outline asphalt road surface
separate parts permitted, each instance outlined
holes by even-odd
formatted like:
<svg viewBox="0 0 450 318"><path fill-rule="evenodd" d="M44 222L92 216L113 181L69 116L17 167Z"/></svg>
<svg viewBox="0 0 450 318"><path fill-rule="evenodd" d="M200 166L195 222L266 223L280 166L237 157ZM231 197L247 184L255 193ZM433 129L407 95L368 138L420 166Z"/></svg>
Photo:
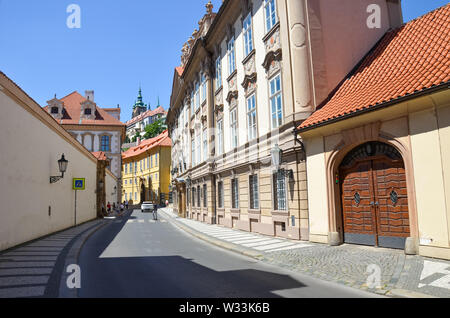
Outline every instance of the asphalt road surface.
<svg viewBox="0 0 450 318"><path fill-rule="evenodd" d="M374 295L338 284L323 281L262 263L256 260L218 248L193 237L170 224L169 220L161 219L153 223L151 214L143 214L139 211L135 211L122 220L113 221L98 231L87 240L80 254L81 280L81 287L78 291L78 297L89 298L105 297L110 298L234 298L270 298L285 297L289 298L348 297L353 298L374 297Z"/></svg>

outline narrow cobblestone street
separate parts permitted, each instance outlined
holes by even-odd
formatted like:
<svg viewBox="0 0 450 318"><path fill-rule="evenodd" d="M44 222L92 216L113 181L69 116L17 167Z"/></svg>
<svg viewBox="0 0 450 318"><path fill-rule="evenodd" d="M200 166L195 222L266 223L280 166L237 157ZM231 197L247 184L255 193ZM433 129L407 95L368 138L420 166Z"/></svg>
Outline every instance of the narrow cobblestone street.
<svg viewBox="0 0 450 318"><path fill-rule="evenodd" d="M247 247L251 256L251 249L254 256L264 262L324 280L335 282L381 295L407 297L407 296L422 297L430 296L450 298L450 262L441 260L435 260L417 256L406 256L403 250L386 249L354 245L344 245L336 247L306 242L298 242L277 238L272 238L233 229L226 229L218 226L204 224L196 221L177 218L169 209L163 210L175 220L195 232L206 234L206 239L222 240L227 243L232 243L230 249L241 252L243 251L236 245L244 240L251 242L250 236L255 241L263 242L255 248ZM265 251L264 246L270 246L275 241L281 244L292 245L291 247ZM380 284L375 280L370 280L379 268ZM377 288L370 288L369 284L377 284Z"/></svg>

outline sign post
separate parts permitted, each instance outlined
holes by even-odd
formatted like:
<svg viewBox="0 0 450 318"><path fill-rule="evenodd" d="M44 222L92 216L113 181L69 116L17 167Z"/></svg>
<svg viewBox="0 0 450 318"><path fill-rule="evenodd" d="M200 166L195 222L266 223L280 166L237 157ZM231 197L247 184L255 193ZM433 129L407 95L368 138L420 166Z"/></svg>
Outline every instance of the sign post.
<svg viewBox="0 0 450 318"><path fill-rule="evenodd" d="M75 228L77 225L77 192L80 191L84 191L86 185L85 178L74 178L73 181L73 190L75 190L75 213L74 217L75 221Z"/></svg>

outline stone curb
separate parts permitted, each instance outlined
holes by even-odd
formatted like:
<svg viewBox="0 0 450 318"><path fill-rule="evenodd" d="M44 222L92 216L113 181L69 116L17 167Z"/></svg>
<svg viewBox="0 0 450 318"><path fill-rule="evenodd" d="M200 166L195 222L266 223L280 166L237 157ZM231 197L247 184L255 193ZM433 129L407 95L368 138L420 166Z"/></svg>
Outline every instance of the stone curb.
<svg viewBox="0 0 450 318"><path fill-rule="evenodd" d="M410 298L415 298L413 299L422 298L438 298L438 297L413 291L402 289L393 289L386 295L391 297Z"/></svg>
<svg viewBox="0 0 450 318"><path fill-rule="evenodd" d="M98 220L98 224L94 225L83 232L82 232L80 236L76 237L74 243L71 247L66 257L65 261L63 274L61 278L58 297L61 298L78 298L78 289L71 289L67 288L66 281L69 275L66 271L68 266L74 264L78 264L78 261L81 250L88 239L95 233L102 228L111 223L107 222L101 222L104 220Z"/></svg>
<svg viewBox="0 0 450 318"><path fill-rule="evenodd" d="M169 216L173 220L172 224L173 224L182 230L190 234L195 237L219 247L226 249L230 251L238 253L243 255L249 257L259 260L261 260L263 256L262 254L256 251L249 249L243 247L235 244L222 241L211 237L194 230L178 221L176 218ZM163 214L168 214L168 212L164 211Z"/></svg>

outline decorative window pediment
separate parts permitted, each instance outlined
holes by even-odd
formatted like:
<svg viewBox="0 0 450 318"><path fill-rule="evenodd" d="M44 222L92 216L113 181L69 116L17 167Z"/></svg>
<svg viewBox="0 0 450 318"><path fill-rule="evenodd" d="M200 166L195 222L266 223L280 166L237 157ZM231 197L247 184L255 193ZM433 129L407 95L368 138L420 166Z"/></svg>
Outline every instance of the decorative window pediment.
<svg viewBox="0 0 450 318"><path fill-rule="evenodd" d="M63 118L64 110L64 106L63 102L55 98L50 101L46 102L48 103L48 111L55 119L60 120Z"/></svg>

